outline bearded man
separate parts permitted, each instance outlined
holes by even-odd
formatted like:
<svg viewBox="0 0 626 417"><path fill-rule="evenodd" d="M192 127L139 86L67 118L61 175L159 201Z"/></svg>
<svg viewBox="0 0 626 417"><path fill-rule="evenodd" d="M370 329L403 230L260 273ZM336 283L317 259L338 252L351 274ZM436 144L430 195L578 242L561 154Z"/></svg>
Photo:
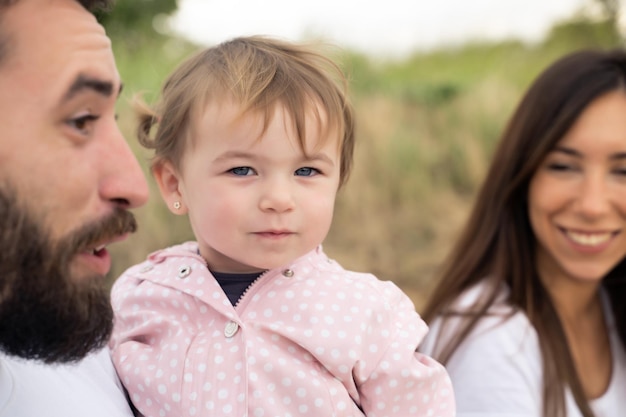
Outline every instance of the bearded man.
<svg viewBox="0 0 626 417"><path fill-rule="evenodd" d="M123 239L137 228L130 210L145 203L148 191L144 176L116 123L115 106L121 86L109 39L90 11L107 5L105 0L0 0L0 185L0 383L0 417L51 416L133 416L109 358L106 346L112 327L112 314L104 278L112 265L106 246Z"/></svg>

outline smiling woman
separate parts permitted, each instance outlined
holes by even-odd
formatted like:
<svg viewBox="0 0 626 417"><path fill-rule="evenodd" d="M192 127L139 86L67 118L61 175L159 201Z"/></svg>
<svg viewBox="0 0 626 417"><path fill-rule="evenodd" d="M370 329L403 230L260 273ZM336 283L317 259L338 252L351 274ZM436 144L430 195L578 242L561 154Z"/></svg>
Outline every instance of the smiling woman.
<svg viewBox="0 0 626 417"><path fill-rule="evenodd" d="M567 289L571 285L596 287L598 280L610 272L626 255L626 116L626 92L619 90L599 97L587 107L570 130L546 157L531 179L528 202L530 223L539 244L537 250L537 269L545 287L551 292L556 302L567 305L569 293ZM584 373L589 379L590 373Z"/></svg>
<svg viewBox="0 0 626 417"><path fill-rule="evenodd" d="M465 230L449 258L424 315L432 329L420 349L442 361L450 372L457 400L458 416L541 415L548 417L617 417L623 415L623 394L626 387L626 310L623 303L626 293L626 83L626 51L581 51L564 57L547 69L530 87L504 133Z"/></svg>

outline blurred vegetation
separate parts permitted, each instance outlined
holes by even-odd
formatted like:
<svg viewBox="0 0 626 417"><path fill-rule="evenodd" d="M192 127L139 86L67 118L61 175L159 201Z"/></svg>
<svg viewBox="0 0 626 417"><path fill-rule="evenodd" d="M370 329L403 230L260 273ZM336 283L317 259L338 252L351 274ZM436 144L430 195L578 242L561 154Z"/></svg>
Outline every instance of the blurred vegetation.
<svg viewBox="0 0 626 417"><path fill-rule="evenodd" d="M464 220L484 174L496 141L514 107L531 80L552 61L566 53L583 48L610 48L622 45L615 17L600 7L600 12L580 12L555 25L544 40L535 44L526 44L516 40L494 43L475 42L428 52L417 52L401 60L386 61L345 50L339 51L335 57L344 67L351 80L351 92L357 115L357 147L353 175L338 197L333 227L324 245L328 254L350 269L373 272L381 278L394 281L411 296L419 308L428 292L436 269L449 249ZM117 11L104 22L112 39L119 69L125 82L125 88L119 104L120 122L148 175L149 153L139 148L134 137L134 121L129 103L134 93L143 92L150 101L155 97L165 76L182 60L199 47L180 39L161 35L161 15L175 9L175 0L118 1ZM186 218L171 215L161 200L151 177L152 197L147 206L137 210L141 230L128 240L113 247L115 263L111 275L112 280L129 266L142 260L151 251L193 238ZM595 0L600 5L616 0ZM153 6L149 14L143 8Z"/></svg>
<svg viewBox="0 0 626 417"><path fill-rule="evenodd" d="M105 12L98 14L98 19L107 29L107 33L123 36L125 40L132 38L143 40L152 36L156 33L162 32L162 28L159 27L168 16L177 10L178 6L177 0L117 0L113 8Z"/></svg>

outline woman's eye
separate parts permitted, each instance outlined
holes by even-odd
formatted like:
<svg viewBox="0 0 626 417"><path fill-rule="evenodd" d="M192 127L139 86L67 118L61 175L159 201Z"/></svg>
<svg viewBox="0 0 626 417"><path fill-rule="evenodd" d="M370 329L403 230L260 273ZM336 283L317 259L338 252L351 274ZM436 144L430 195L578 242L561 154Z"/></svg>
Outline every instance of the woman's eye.
<svg viewBox="0 0 626 417"><path fill-rule="evenodd" d="M303 167L296 170L295 173L296 176L312 176L320 173L320 171L314 168L308 167Z"/></svg>
<svg viewBox="0 0 626 417"><path fill-rule="evenodd" d="M87 114L81 116L70 119L66 122L69 126L80 133L87 136L90 132L89 128L94 121L98 120L100 116L91 114Z"/></svg>
<svg viewBox="0 0 626 417"><path fill-rule="evenodd" d="M237 176L248 176L253 175L255 174L254 170L250 167L236 167L231 169L227 171Z"/></svg>
<svg viewBox="0 0 626 417"><path fill-rule="evenodd" d="M568 164L560 163L551 163L547 165L547 168L552 171L556 171L560 172L573 170L576 168L573 166Z"/></svg>
<svg viewBox="0 0 626 417"><path fill-rule="evenodd" d="M622 176L626 176L626 167L618 167L620 168L616 168L612 171L616 174Z"/></svg>

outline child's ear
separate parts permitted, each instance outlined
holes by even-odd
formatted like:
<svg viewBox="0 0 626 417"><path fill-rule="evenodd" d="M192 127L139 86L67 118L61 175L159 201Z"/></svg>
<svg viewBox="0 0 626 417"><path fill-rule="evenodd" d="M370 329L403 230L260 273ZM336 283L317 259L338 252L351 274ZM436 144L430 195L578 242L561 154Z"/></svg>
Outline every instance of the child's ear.
<svg viewBox="0 0 626 417"><path fill-rule="evenodd" d="M180 175L170 161L164 161L154 166L152 172L160 191L162 197L167 205L168 209L173 213L178 215L187 213L187 207L180 191Z"/></svg>

